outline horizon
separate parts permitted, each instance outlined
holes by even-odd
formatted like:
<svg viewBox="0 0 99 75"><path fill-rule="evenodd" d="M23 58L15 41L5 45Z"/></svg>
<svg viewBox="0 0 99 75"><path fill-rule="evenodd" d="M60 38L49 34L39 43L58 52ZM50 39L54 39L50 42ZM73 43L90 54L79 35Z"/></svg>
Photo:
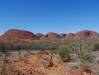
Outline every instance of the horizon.
<svg viewBox="0 0 99 75"><path fill-rule="evenodd" d="M42 34L45 35L49 33L53 33L62 34L68 34L72 33L75 34L82 31L90 31L95 32L99 34L99 32L97 32L93 30L81 30L76 32L72 32L66 33L68 32L63 33L51 32L47 32L45 33L37 32ZM10 30L19 30L31 32L35 34L38 34L31 31L22 29L8 29L8 30L4 32L1 34L0 35L1 35Z"/></svg>
<svg viewBox="0 0 99 75"><path fill-rule="evenodd" d="M4 1L0 1L0 35L7 31L7 30L12 29L17 29L26 30L30 31L34 33L41 33L45 34L49 32L62 33L74 33L83 30L91 30L97 32L99 32L99 14L98 15L99 11L99 1L97 0L64 0L31 0L8 0L2 0Z"/></svg>

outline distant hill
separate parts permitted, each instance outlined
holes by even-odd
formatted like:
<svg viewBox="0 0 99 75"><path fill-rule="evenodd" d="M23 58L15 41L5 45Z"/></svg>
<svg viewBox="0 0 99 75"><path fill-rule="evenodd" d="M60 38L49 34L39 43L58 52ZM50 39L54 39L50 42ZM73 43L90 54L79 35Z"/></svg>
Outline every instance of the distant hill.
<svg viewBox="0 0 99 75"><path fill-rule="evenodd" d="M35 34L29 31L16 29L11 29L7 31L2 35L0 37L0 42L9 41L17 41L28 42L34 40L40 40L40 38L53 38L51 39L56 38L98 38L99 36L99 34L97 32L89 30L83 30L76 33L71 33L67 34L63 33L65 34L60 34L52 32L47 33L49 34L44 35L41 33L39 33Z"/></svg>
<svg viewBox="0 0 99 75"><path fill-rule="evenodd" d="M15 29L11 29L9 30L2 35L0 36L0 40L1 42L6 41L28 41L35 40L39 40L40 38L33 33L29 31L21 30Z"/></svg>

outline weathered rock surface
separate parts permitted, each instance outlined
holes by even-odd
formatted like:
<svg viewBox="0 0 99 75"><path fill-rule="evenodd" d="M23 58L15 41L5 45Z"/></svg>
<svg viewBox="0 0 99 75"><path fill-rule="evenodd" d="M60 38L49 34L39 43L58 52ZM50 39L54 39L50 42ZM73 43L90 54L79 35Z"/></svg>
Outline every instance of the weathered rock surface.
<svg viewBox="0 0 99 75"><path fill-rule="evenodd" d="M59 35L62 37L60 38L65 38L67 34L63 33Z"/></svg>
<svg viewBox="0 0 99 75"><path fill-rule="evenodd" d="M64 37L67 38L74 38L75 36L75 34L71 33L68 34Z"/></svg>
<svg viewBox="0 0 99 75"><path fill-rule="evenodd" d="M39 37L42 37L45 36L41 33L37 33L35 34Z"/></svg>
<svg viewBox="0 0 99 75"><path fill-rule="evenodd" d="M39 37L34 34L31 32L23 30L22 30L13 29L9 30L2 35L1 34L0 41L28 41L35 40L39 40Z"/></svg>
<svg viewBox="0 0 99 75"><path fill-rule="evenodd" d="M75 36L75 38L95 38L99 37L99 34L96 32L88 30L82 30L84 31L77 32Z"/></svg>
<svg viewBox="0 0 99 75"><path fill-rule="evenodd" d="M99 34L97 32L89 30L85 30L78 32L74 34L75 33L63 34L59 34L52 32L47 33L49 34L44 35L41 33L34 34L34 33L28 31L15 29L10 29L12 30L9 30L2 35L0 37L0 42L5 41L27 41L38 40L42 39L41 40L43 39L44 40L48 38L53 38L51 39L60 38L68 38L66 39L71 38L76 38L80 39L87 38L98 38L99 36Z"/></svg>
<svg viewBox="0 0 99 75"><path fill-rule="evenodd" d="M97 32L89 30L83 30L76 33L72 33L64 34L59 34L52 32L49 33L44 37L47 38L45 37L50 38L75 38L79 39L90 38L98 38L99 36L99 34Z"/></svg>
<svg viewBox="0 0 99 75"><path fill-rule="evenodd" d="M46 37L51 38L60 38L62 37L58 34L53 32L48 33L48 36Z"/></svg>

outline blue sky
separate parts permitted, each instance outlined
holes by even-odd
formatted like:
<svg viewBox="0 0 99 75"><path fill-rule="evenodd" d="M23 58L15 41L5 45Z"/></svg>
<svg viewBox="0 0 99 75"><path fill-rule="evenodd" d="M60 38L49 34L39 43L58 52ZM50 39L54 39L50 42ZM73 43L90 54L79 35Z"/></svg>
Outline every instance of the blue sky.
<svg viewBox="0 0 99 75"><path fill-rule="evenodd" d="M77 32L77 31L86 29L93 30L99 32L99 0L0 0L0 34L1 34L7 30L10 29L14 28L19 29L27 30L31 31L35 33L41 32L42 33L53 32L64 33L73 32Z"/></svg>

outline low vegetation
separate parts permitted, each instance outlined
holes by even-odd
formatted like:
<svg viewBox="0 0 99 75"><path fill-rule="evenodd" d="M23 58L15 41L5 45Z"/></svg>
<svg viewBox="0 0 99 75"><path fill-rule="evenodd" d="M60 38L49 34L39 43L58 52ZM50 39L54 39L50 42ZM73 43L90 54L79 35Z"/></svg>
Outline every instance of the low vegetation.
<svg viewBox="0 0 99 75"><path fill-rule="evenodd" d="M68 64L70 68L74 69L78 68L82 68L85 71L90 71L88 70L92 71L91 66L94 64L98 64L99 66L99 60L96 56L92 54L94 50L95 51L98 51L99 49L99 43L96 42L98 41L87 39L49 39L45 41L34 41L27 43L17 42L7 41L9 42L0 43L0 50L4 55L5 59L4 60L4 64L2 68L2 73L4 73L0 75L7 75L7 74L8 73L5 73L6 67L6 65L8 65L9 60L6 58L10 56L10 52L13 51L18 51L19 55L21 55L21 50L26 51L29 53L30 52L35 50L36 51L43 51L41 52L48 50L55 51L56 55L58 52L58 54L62 60L63 63L68 62L70 63ZM65 45L58 44L54 45L51 43L60 43L58 42L65 43L69 43ZM71 58L75 56L73 54L77 55L74 57L76 58ZM76 61L71 61L74 60ZM10 75L12 74L9 74L8 75Z"/></svg>
<svg viewBox="0 0 99 75"><path fill-rule="evenodd" d="M59 52L59 54L63 62L70 62L71 61L70 52L68 47L60 47Z"/></svg>

